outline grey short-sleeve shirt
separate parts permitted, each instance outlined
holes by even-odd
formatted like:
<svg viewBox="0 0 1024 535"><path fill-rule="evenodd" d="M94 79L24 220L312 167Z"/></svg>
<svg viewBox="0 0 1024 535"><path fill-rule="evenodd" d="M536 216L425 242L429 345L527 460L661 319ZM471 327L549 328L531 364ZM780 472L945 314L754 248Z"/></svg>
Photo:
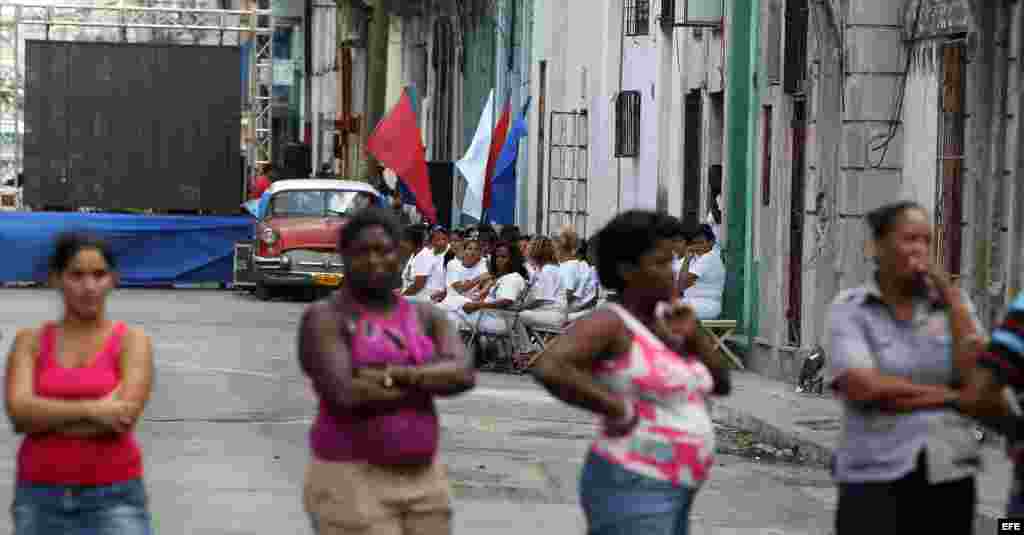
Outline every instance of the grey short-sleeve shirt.
<svg viewBox="0 0 1024 535"><path fill-rule="evenodd" d="M920 384L952 384L956 378L953 362L952 342L947 310L924 299L916 303L913 319L905 322L895 319L889 307L881 299L877 284L872 279L863 286L842 292L831 305L827 321L826 344L828 363L825 379L830 386L849 369L876 368L886 375L902 377ZM980 467L980 457L971 422L951 410L922 410L909 413L895 413L844 400L843 432L835 458L835 477L840 482L894 481L915 470L918 454L926 451L929 480L934 483L955 480L975 474ZM978 331L983 329L968 300Z"/></svg>

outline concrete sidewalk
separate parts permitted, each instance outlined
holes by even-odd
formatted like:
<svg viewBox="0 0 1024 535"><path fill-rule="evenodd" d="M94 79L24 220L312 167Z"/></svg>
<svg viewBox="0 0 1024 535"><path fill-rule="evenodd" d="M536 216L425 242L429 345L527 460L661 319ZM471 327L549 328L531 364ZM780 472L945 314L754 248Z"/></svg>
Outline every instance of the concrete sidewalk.
<svg viewBox="0 0 1024 535"><path fill-rule="evenodd" d="M718 422L750 432L760 441L776 448L793 449L810 463L826 467L839 438L842 409L839 401L831 397L796 393L793 385L747 372L733 372L734 389L730 396L713 400L712 415ZM978 502L975 534L996 533L996 520L1004 515L1008 491L1011 481L1012 467L1003 450L1001 440L983 447L984 472L977 478Z"/></svg>

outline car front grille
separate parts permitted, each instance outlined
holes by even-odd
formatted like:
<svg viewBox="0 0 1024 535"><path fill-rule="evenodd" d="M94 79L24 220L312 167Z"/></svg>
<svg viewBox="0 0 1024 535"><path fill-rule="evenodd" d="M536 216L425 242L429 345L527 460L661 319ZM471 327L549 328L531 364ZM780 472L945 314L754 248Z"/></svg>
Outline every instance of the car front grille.
<svg viewBox="0 0 1024 535"><path fill-rule="evenodd" d="M311 250L298 249L288 251L284 254L291 260L290 269L295 272L340 272L343 270L340 256L336 253Z"/></svg>

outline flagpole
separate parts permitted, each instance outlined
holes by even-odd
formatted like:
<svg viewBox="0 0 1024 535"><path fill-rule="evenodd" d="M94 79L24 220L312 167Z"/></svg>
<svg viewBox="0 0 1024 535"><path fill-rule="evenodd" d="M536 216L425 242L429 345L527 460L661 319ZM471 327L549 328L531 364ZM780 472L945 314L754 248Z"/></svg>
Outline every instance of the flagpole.
<svg viewBox="0 0 1024 535"><path fill-rule="evenodd" d="M480 225L487 225L487 207L484 198L486 197L486 193L481 196L481 214ZM498 110L498 106L492 106L492 122L490 128L493 133L496 126ZM495 91L495 103L501 102L500 95ZM485 174L484 181L485 189L487 182L487 178Z"/></svg>

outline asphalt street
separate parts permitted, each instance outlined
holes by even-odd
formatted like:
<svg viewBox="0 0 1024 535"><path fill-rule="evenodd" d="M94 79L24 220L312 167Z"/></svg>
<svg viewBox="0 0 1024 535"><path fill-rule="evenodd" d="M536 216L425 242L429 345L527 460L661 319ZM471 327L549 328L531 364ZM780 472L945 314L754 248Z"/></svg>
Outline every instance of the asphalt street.
<svg viewBox="0 0 1024 535"><path fill-rule="evenodd" d="M158 534L180 535L309 533L299 498L307 457L306 436L316 406L309 387L297 366L295 336L304 301L259 302L247 295L228 291L127 289L116 292L110 303L110 316L143 327L154 340L157 375L154 395L137 432L145 452L147 481ZM443 457L448 466L456 505L456 534L483 535L539 533L583 534L583 521L576 500L579 466L596 427L592 417L559 403L525 377L484 374L474 392L442 403ZM719 435L719 453L712 477L698 495L693 516L694 534L828 535L836 496L827 472L774 458L775 451L759 449L744 433L722 428ZM54 292L41 289L0 289L0 344L7 348L17 328L59 317L59 300ZM11 503L18 437L3 425L0 438L0 503ZM0 521L0 535L10 534L9 520Z"/></svg>

